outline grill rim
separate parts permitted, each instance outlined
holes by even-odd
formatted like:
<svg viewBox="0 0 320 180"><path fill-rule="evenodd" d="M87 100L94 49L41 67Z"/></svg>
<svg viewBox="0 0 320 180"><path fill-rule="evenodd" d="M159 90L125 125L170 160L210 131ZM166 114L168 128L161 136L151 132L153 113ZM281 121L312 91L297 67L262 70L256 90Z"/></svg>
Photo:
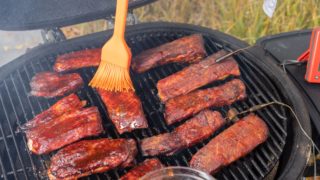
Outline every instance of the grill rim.
<svg viewBox="0 0 320 180"><path fill-rule="evenodd" d="M311 126L308 112L299 91L293 83L276 64L274 59L270 56L260 47L254 47L247 52L241 53L246 57L255 65L263 69L268 72L267 75L282 89L288 93L286 99L291 103L293 108L302 122L303 127L310 136L311 134ZM38 59L39 56L43 57L43 54L47 54L47 52L53 51L59 53L66 53L65 47L80 43L84 44L91 41L99 42L103 43L112 34L112 30L110 30L101 32L57 43L47 44L38 46L32 49L28 52L9 63L1 67L0 68L0 81L6 79L8 75L19 68L27 62L28 62ZM288 149L287 144L280 158L280 163L282 162L283 156L289 152L289 157L283 166L285 166L278 174L278 179L294 179L300 176L304 169L311 151L311 144L307 138L303 134L295 120L291 121L294 133L291 136L293 144L291 145L291 149ZM141 34L148 32L154 32L161 31L161 29L174 29L177 33L179 30L184 31L197 32L219 39L220 42L230 49L235 49L248 46L248 44L231 36L218 31L198 26L186 24L161 22L155 22L153 23L144 23L127 27L126 35L131 36L135 34Z"/></svg>
<svg viewBox="0 0 320 180"><path fill-rule="evenodd" d="M252 48L250 52L252 56L260 60L263 69L268 69L275 74L273 74L275 78L271 78L275 81L279 81L277 85L281 85L285 89L288 91L291 91L291 95L293 94L294 98L289 99L291 100L292 106L302 124L303 128L311 138L311 124L308 111L305 104L301 94L296 86L286 75L276 63L272 56L267 53L260 47L258 48ZM281 161L286 155L285 151L289 149L287 141L285 147L280 159L280 163L277 178L282 179L295 179L301 176L306 166L308 160L311 153L311 143L301 130L296 120L294 118L292 122L293 132L294 132L293 136L287 138L293 138L293 143L297 144L298 141L299 147L295 145L291 145L291 153L292 153L287 161L284 169L281 168L281 164L283 164L283 161ZM300 157L298 156L304 156L307 158ZM301 171L297 171L297 169L301 169ZM263 61L264 58L267 61ZM273 73L269 74L269 76Z"/></svg>

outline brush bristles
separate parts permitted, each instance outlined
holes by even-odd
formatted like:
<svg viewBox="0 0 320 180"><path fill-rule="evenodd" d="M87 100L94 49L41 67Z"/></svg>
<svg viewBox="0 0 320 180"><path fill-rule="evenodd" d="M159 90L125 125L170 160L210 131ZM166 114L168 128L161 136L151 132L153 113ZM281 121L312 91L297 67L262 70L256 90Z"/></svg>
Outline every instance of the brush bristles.
<svg viewBox="0 0 320 180"><path fill-rule="evenodd" d="M106 64L102 61L98 68L98 69L93 78L89 84L91 86L95 88L103 89L105 90L118 92L119 91L125 91L134 90L128 69L112 64L106 62Z"/></svg>

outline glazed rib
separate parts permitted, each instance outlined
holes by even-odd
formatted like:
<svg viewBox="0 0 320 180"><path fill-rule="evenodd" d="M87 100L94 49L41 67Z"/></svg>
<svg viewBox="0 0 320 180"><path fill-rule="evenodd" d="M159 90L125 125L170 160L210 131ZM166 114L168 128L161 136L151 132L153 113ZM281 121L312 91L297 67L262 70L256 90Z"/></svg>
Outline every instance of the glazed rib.
<svg viewBox="0 0 320 180"><path fill-rule="evenodd" d="M107 109L110 118L119 133L121 134L125 132L130 132L136 129L147 128L148 124L143 112L142 105L140 100L136 94L132 91L126 92L111 92L103 90L97 90L104 103Z"/></svg>
<svg viewBox="0 0 320 180"><path fill-rule="evenodd" d="M162 154L171 155L178 151L191 146L200 142L206 139L211 135L217 130L224 125L226 121L218 111L204 110L197 115L178 127L171 133L166 133L151 137L143 139L141 142L142 155L147 156L154 156Z"/></svg>
<svg viewBox="0 0 320 180"><path fill-rule="evenodd" d="M195 34L193 35L187 36L162 45L161 46L146 50L134 57L132 63L132 69L136 72L141 73L158 66L170 63L192 63L197 62L206 56L206 52L204 46L204 41L201 34Z"/></svg>
<svg viewBox="0 0 320 180"><path fill-rule="evenodd" d="M114 139L102 138L104 139L90 140L84 140L70 145L66 147L61 150L51 158L51 163L48 171L48 175L51 180L68 179L76 179L82 177L87 176L91 174L104 172L113 169L117 167L127 167L131 165L133 160L137 153L136 142L132 139Z"/></svg>
<svg viewBox="0 0 320 180"><path fill-rule="evenodd" d="M78 69L86 67L89 67L98 66L100 62L101 56L101 49L96 49L90 49L73 52L65 54L58 56L55 63L53 67L54 71L59 72L64 72Z"/></svg>
<svg viewBox="0 0 320 180"><path fill-rule="evenodd" d="M172 99L168 100L165 104L165 119L168 125L178 122L195 114L206 108L213 107L217 107L226 105L230 105L236 101L244 99L246 97L246 93L245 86L242 81L238 79L234 79L220 86L215 87L202 90L197 90L185 95L178 96Z"/></svg>
<svg viewBox="0 0 320 180"><path fill-rule="evenodd" d="M157 86L158 91L158 95L163 102L164 102L171 98L188 93L203 86L215 81L224 79L229 76L240 76L240 71L237 63L232 56L219 63L215 63L215 60L220 57L227 54L227 52L222 50L210 56L196 64L191 65L178 72L158 81Z"/></svg>
<svg viewBox="0 0 320 180"><path fill-rule="evenodd" d="M260 144L266 141L268 134L268 128L264 121L254 114L251 114L240 120L217 136L213 139L204 147L197 152L192 158L190 162L190 167L201 170L208 173L214 173L223 167L228 165L251 152L252 150Z"/></svg>
<svg viewBox="0 0 320 180"><path fill-rule="evenodd" d="M21 130L25 130L33 128L40 124L44 122L47 122L62 115L63 114L74 111L83 107L86 105L86 101L81 101L76 94L69 94L71 95L65 97L58 101L52 106L48 109L35 116L34 118L26 123L20 127Z"/></svg>
<svg viewBox="0 0 320 180"><path fill-rule="evenodd" d="M74 92L78 89L83 85L83 81L80 75L76 73L67 74L61 75L57 73L53 72L40 72L35 75L30 82L31 90L30 94L34 96L44 97L49 98L60 96Z"/></svg>
<svg viewBox="0 0 320 180"><path fill-rule="evenodd" d="M120 178L120 180L137 180L142 177L146 174L152 171L160 169L164 167L164 165L156 158L152 158L154 159L148 159L143 162L129 171L129 172Z"/></svg>
<svg viewBox="0 0 320 180"><path fill-rule="evenodd" d="M90 108L79 109L62 115L54 119L49 121L43 122L35 127L26 131L28 146L29 150L36 154L45 154L60 148L85 137L94 136L98 135L103 132L102 124L99 112L97 107L88 107Z"/></svg>

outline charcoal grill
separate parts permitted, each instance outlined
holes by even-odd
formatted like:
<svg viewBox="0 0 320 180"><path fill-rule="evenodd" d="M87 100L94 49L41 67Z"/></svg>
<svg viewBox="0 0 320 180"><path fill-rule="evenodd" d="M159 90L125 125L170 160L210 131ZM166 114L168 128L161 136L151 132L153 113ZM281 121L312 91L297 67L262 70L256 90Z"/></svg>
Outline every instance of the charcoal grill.
<svg viewBox="0 0 320 180"><path fill-rule="evenodd" d="M29 95L30 88L29 83L32 76L41 71L52 71L52 65L58 55L84 49L101 47L110 36L112 32L106 31L74 39L42 45L35 48L6 65L0 68L0 179L46 179L46 171L50 158L55 152L48 155L38 156L29 153L26 146L26 139L23 133L17 132L17 127L26 122L55 103L59 98L46 99L34 97ZM289 110L278 106L271 106L258 111L257 114L265 120L270 130L270 135L267 141L261 145L248 155L225 168L215 175L218 179L263 179L275 177L281 179L297 179L301 174L305 166L310 153L310 143L303 134ZM240 111L255 105L276 100L286 103L293 107L303 127L310 136L311 131L308 113L297 89L281 70L274 64L274 60L259 47L255 47L248 51L235 56L242 74L241 79L246 83L248 99L234 104L230 106ZM139 141L144 138L170 131L175 127L165 125L163 114L163 106L157 96L156 82L161 79L182 69L184 65L170 64L154 69L142 74L131 73L136 91L142 102L145 114L149 124L150 128L121 135L117 133L108 116L105 108L97 93L91 88L86 86L77 92L80 98L88 101L89 106L98 106L104 123L105 133L98 137L120 138L118 137L133 138ZM113 8L102 6L107 1L114 7L114 2L110 0L96 0L82 1L84 8L78 12L73 4L78 2L68 1L56 11L51 11L56 4L52 1L48 4L42 3L38 0L31 0L39 11L34 14L23 8L25 6L18 7L19 11L8 11L3 7L15 7L11 2L5 1L0 7L0 13L10 18L0 19L0 25L1 29L15 30L62 26L104 17L104 12L112 13ZM200 33L204 36L206 49L209 55L222 49L229 51L248 46L248 44L220 32L196 26L170 23L148 23L128 27L126 37L134 55L142 51L189 34ZM175 165L186 166L193 155L211 139L224 129L231 125L229 124L206 140L171 157L158 157L167 166ZM88 177L88 179L117 179L129 170L128 168L114 170ZM91 67L78 70L87 85L96 69ZM149 0L132 1L132 6L137 6L145 3ZM230 107L215 108L225 114ZM136 160L137 164L145 159L139 153ZM224 81L208 85L212 86L224 83ZM60 31L54 31L57 35Z"/></svg>
<svg viewBox="0 0 320 180"><path fill-rule="evenodd" d="M30 90L29 82L32 76L41 71L52 71L52 67L57 55L88 48L100 47L110 37L111 31L106 31L88 36L36 48L23 56L6 65L0 69L0 167L1 179L41 179L46 178L45 174L50 158L53 154L40 156L30 154L26 147L26 140L23 133L16 132L17 127L52 105L57 99L47 99L34 97L27 94ZM219 179L264 179L280 159L280 163L278 177L286 179L296 179L303 169L310 151L310 145L299 129L291 113L287 110L277 106L271 106L256 113L265 120L270 130L270 135L267 141L248 155L222 170L215 176ZM310 134L310 126L307 112L297 90L283 73L270 61L270 57L265 56L262 50L256 48L248 52L239 54L235 57L240 66L241 78L245 83L247 88L248 99L234 104L233 107L240 111L255 105L276 100L287 103L293 107L301 121L305 130ZM143 138L170 131L175 127L166 125L163 116L163 107L157 96L156 82L161 79L183 68L183 65L171 64L156 68L143 74L131 73L136 91L142 101L145 114L149 123L149 128L122 135L121 136L116 132L98 95L94 90L86 86L77 93L81 99L88 100L90 106L98 106L104 122L105 134L99 137L117 138L121 137L133 138L138 141ZM127 39L134 55L144 50L189 34L200 33L204 35L206 49L209 55L222 49L231 50L246 46L243 42L219 32L195 26L166 23L149 23L132 26L128 28ZM187 166L191 157L197 150L205 145L209 139L199 144L187 149L172 157L160 157L161 161L168 166L173 165ZM129 169L118 169L101 174L89 176L94 179L117 179ZM87 85L95 72L95 68L86 68L78 70ZM140 163L144 158L139 154L135 160ZM225 114L228 107L217 108Z"/></svg>

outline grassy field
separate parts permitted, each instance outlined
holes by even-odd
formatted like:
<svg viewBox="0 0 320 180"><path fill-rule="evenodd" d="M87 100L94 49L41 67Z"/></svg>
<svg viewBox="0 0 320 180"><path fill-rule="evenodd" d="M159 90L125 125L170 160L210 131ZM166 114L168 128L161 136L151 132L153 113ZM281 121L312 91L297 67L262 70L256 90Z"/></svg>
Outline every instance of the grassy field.
<svg viewBox="0 0 320 180"><path fill-rule="evenodd" d="M278 0L277 9L272 19L268 18L264 13L262 9L263 0L159 0L154 3L134 10L135 13L141 22L167 21L172 22L179 22L186 23L208 27L213 29L217 29L226 33L231 34L250 43L254 43L257 38L267 35L301 29L311 28L320 25L320 0ZM103 20L90 23L83 24L63 29L73 37L73 32L77 35L85 34L105 29L107 26Z"/></svg>

